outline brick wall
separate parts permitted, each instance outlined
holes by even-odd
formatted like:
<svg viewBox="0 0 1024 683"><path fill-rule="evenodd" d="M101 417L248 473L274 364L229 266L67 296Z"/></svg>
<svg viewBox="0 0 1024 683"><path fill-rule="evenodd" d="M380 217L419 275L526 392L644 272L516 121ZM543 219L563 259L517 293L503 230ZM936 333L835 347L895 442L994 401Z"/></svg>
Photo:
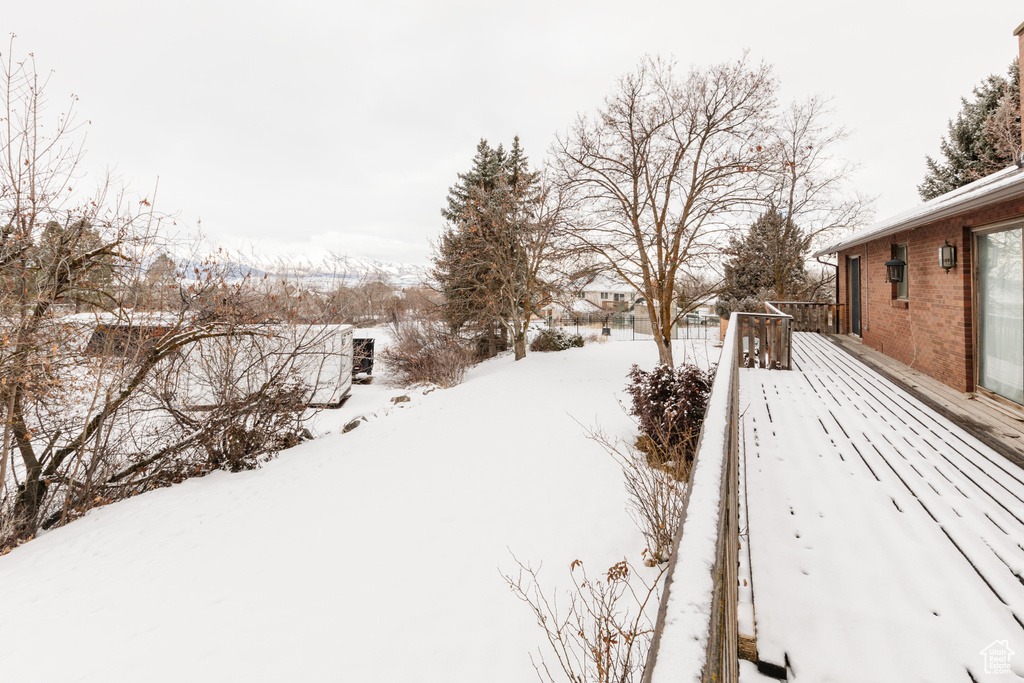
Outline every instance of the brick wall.
<svg viewBox="0 0 1024 683"><path fill-rule="evenodd" d="M840 253L839 301L849 306L849 256L861 256L862 337L865 344L962 392L974 391L974 350L972 304L972 229L1024 216L1024 198L1001 203L953 218L927 224L915 229L891 235ZM886 282L885 262L892 257L892 246L901 243L908 245L908 296L906 302L895 299L894 285ZM938 250L945 240L957 247L957 265L947 273L938 265ZM850 332L850 310L845 315L846 333Z"/></svg>

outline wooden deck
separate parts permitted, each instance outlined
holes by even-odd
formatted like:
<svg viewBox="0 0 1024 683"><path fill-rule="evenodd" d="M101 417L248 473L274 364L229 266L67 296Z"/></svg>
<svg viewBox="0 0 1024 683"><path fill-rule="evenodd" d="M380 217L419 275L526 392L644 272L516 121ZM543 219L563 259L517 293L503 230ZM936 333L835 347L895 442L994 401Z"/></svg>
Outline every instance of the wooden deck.
<svg viewBox="0 0 1024 683"><path fill-rule="evenodd" d="M995 641L1005 641L1017 655L1012 672L1024 677L1024 473L986 445L819 334L794 333L792 371L740 370L741 441L743 445L741 519L748 520L740 575L750 575L758 656L765 666L798 681L987 681L982 650ZM1017 680L1011 675L993 680Z"/></svg>
<svg viewBox="0 0 1024 683"><path fill-rule="evenodd" d="M871 368L902 388L915 395L932 409L963 428L1020 467L1024 468L1024 416L1015 415L986 401L958 391L865 345L858 340L847 335L833 335L828 338Z"/></svg>

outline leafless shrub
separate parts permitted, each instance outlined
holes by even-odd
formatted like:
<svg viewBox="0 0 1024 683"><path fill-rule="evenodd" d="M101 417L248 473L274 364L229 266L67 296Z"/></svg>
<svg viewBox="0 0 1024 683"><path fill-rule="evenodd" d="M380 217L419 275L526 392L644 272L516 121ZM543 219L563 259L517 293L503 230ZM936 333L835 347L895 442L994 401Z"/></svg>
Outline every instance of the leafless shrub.
<svg viewBox="0 0 1024 683"><path fill-rule="evenodd" d="M301 437L305 404L318 380L301 371L302 343L264 349L252 358L253 381L244 392L223 391L201 417L151 391L154 381L193 347L218 340L253 340L274 315L249 276L200 251L181 257L188 245L170 244L159 237L162 220L149 199L118 190L107 177L90 196L79 194L81 150L70 110L46 124L45 78L38 74L32 57L16 62L9 51L0 62L0 105L5 123L0 133L0 271L0 414L3 418L0 445L0 554L30 539L39 531L63 524L95 507L219 467L237 470ZM233 379L223 386L239 387Z"/></svg>
<svg viewBox="0 0 1024 683"><path fill-rule="evenodd" d="M513 557L518 567L516 574L502 574L515 596L529 605L545 635L557 663L553 673L543 652L538 651L539 661L530 656L540 680L554 683L559 668L566 680L575 683L626 683L639 680L642 675L653 632L653 623L645 611L649 603L659 604L658 587L664 568L650 586L644 583L625 559L609 568L602 579L594 580L589 578L580 559L571 563L569 569L573 587L567 591L560 608L557 595L549 597L540 586L539 568L535 569Z"/></svg>
<svg viewBox="0 0 1024 683"><path fill-rule="evenodd" d="M223 398L207 409L198 410L183 406L166 394L162 396L162 406L171 420L168 429L174 431L178 438L173 452L164 452L164 469L175 475L197 468L201 470L223 469L238 471L255 468L281 450L302 442L312 435L303 425L306 419L306 387L299 382L291 382L285 377L273 377L257 392Z"/></svg>
<svg viewBox="0 0 1024 683"><path fill-rule="evenodd" d="M672 552L673 541L682 519L684 495L688 479L687 460L681 457L671 460L653 458L642 449L612 438L598 428L587 431L589 438L602 446L616 461L621 467L630 501L630 514L645 540L647 547L644 553L646 565L651 566L667 562Z"/></svg>
<svg viewBox="0 0 1024 683"><path fill-rule="evenodd" d="M381 360L392 371L399 382L406 385L422 383L432 383L446 388L461 383L466 371L474 362L474 354L460 339L449 332L443 323L433 320L404 321L393 327L394 343L382 351Z"/></svg>
<svg viewBox="0 0 1024 683"><path fill-rule="evenodd" d="M314 415L311 406L321 407L338 400L342 389L335 368L352 364L348 349L341 346L339 331L335 326L274 324L235 329L235 334L206 340L191 347L166 364L155 380L150 391L172 423L179 446L174 454L174 462L235 471L254 468L277 452L312 437L304 425Z"/></svg>

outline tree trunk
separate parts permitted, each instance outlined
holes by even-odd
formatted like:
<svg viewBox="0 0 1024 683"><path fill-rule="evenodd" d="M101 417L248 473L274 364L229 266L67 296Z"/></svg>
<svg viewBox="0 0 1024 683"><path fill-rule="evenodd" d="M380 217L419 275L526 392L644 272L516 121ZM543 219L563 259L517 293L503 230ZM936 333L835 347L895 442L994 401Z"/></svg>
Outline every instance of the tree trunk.
<svg viewBox="0 0 1024 683"><path fill-rule="evenodd" d="M4 432L2 448L2 454L0 454L0 498L2 498L6 488L6 480L9 460L13 465L13 458L11 446L11 438L12 434L11 425L11 418L14 408L14 401L15 393L10 390L4 415Z"/></svg>
<svg viewBox="0 0 1024 683"><path fill-rule="evenodd" d="M655 333L654 335L656 344L658 348L659 358L659 363L672 368L674 367L671 344L671 339L666 340L662 334L660 328L654 328Z"/></svg>
<svg viewBox="0 0 1024 683"><path fill-rule="evenodd" d="M41 473L41 467L37 466L26 471L26 480L19 488L14 506L13 515L15 526L12 536L17 539L30 539L38 529L38 520L48 485L46 481L40 477Z"/></svg>
<svg viewBox="0 0 1024 683"><path fill-rule="evenodd" d="M25 468L24 481L19 487L14 503L13 514L15 525L13 537L23 539L31 538L38 528L38 519L45 497L48 485L43 476L43 463L36 458L28 429L25 424L18 389L14 389L13 411L9 416L11 428Z"/></svg>
<svg viewBox="0 0 1024 683"><path fill-rule="evenodd" d="M526 355L526 342L525 333L521 332L515 336L514 343L514 352L516 361L523 359Z"/></svg>
<svg viewBox="0 0 1024 683"><path fill-rule="evenodd" d="M657 327L652 324L652 328L659 353L659 363L674 369L672 349L672 330L674 323L674 305L673 294L671 290L662 290L658 302Z"/></svg>

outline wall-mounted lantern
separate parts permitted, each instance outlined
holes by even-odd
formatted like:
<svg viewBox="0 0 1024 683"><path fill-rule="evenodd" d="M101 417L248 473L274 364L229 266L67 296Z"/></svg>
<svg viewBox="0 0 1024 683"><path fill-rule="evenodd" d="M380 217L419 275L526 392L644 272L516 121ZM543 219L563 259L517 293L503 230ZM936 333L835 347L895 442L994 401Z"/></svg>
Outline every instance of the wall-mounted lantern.
<svg viewBox="0 0 1024 683"><path fill-rule="evenodd" d="M885 263L887 274L886 282L899 283L903 282L906 264L902 259L894 258Z"/></svg>
<svg viewBox="0 0 1024 683"><path fill-rule="evenodd" d="M939 265L948 273L950 269L956 266L956 247L949 244L947 239L944 244L939 249Z"/></svg>

